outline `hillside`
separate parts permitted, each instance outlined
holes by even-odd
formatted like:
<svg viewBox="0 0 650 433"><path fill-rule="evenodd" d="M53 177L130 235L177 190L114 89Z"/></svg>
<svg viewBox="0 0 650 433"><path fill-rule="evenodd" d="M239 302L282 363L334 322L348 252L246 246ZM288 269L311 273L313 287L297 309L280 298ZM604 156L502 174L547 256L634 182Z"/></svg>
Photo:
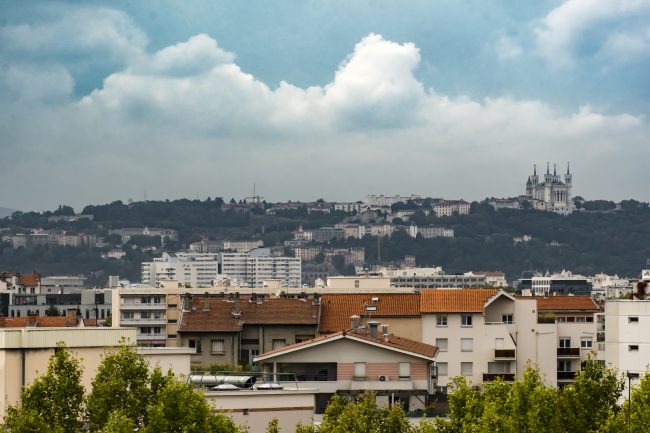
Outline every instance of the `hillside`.
<svg viewBox="0 0 650 433"><path fill-rule="evenodd" d="M494 210L485 203L473 203L470 215L436 218L419 210L410 220L420 225L432 224L454 227L456 238L414 239L403 233L396 233L389 239L367 238L333 242L332 246L362 246L366 248L366 263L377 264L377 252L380 247L382 263L400 263L406 255L415 255L418 265L438 265L448 273L488 270L503 270L510 280L518 278L524 270L557 271L564 269L588 275L600 272L634 277L646 266L650 257L650 210L646 204L626 200L618 210L581 211L565 217L550 213L528 210ZM0 252L0 270L25 272L38 271L44 274L85 274L93 284L103 284L108 274L116 274L135 281L139 279L140 262L166 251L185 250L189 243L202 239L262 239L266 246L281 246L301 224L305 229L332 225L346 218L354 220L353 214L338 212L309 214L305 208L268 215L261 208L242 213L222 209L222 199L188 200L136 202L128 205L121 202L86 207L82 213L93 215L93 219L70 222L47 220L52 215L70 214L72 208L62 207L53 212L18 213L0 220L0 226L7 233L26 233L35 228L48 230L59 229L74 233L92 233L105 242L98 247L39 247L13 249L10 243L3 242ZM159 240L135 239L124 245L113 235L108 235L108 229L145 226L178 229L178 242L168 241L161 247ZM102 260L101 254L116 248L126 250L126 256L120 260ZM530 235L531 241L515 243L513 238Z"/></svg>

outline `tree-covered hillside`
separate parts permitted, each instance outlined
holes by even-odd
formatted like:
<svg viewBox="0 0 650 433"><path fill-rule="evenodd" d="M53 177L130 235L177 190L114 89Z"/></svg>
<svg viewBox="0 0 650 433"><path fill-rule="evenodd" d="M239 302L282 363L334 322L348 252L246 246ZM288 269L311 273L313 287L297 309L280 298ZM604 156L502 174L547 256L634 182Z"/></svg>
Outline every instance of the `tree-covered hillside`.
<svg viewBox="0 0 650 433"><path fill-rule="evenodd" d="M581 210L567 216L531 210L495 210L485 202L472 204L471 214L438 218L425 212L426 208L413 205L416 212L408 221L397 219L393 223L446 226L455 228L455 238L413 239L402 231L381 240L371 237L331 242L332 247L362 246L366 248L366 264L377 264L379 250L382 263L400 264L405 255L415 255L418 265L436 265L451 273L471 271L500 270L505 272L509 280L517 279L524 271L559 271L563 269L587 275L603 272L633 277L650 264L650 210L646 204L628 200L617 206L611 202L581 201ZM0 228L4 237L17 233L29 233L32 229L63 230L69 233L92 233L102 242L99 247L42 246L14 249L8 240L0 244L0 271L36 272L44 274L85 274L91 284L103 284L107 275L116 274L135 281L140 278L140 261L148 260L164 251L185 250L190 243L203 239L260 239L267 246L281 246L300 225L306 229L333 225L341 221L358 222L358 216L345 212L309 213L306 207L268 213L269 203L245 212L222 208L224 200L217 198L204 200L149 201L126 204L119 201L108 204L85 207L81 213L93 216L93 220L53 221L48 217L75 214L69 206L61 206L55 211L16 213L0 220ZM155 241L145 236L136 237L123 245L118 236L109 234L109 230L123 227L160 227L178 230L178 241ZM101 253L120 248L127 254L120 260L101 259ZM373 219L381 223L384 217L380 214ZM531 240L514 241L529 235Z"/></svg>

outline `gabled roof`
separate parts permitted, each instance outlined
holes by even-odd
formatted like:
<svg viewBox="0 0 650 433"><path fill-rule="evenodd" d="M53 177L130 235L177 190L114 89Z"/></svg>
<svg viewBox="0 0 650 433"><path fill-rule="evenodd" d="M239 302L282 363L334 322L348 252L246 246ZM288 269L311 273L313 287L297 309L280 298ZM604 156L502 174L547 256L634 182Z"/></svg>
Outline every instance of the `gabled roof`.
<svg viewBox="0 0 650 433"><path fill-rule="evenodd" d="M421 291L421 313L479 313L484 312L487 300L498 293L498 289L435 289Z"/></svg>
<svg viewBox="0 0 650 433"><path fill-rule="evenodd" d="M193 296L190 305L189 312L184 310L178 332L239 332L244 324L257 325L318 325L319 307L310 300L304 300L292 298L258 298L251 300L251 296L242 296L237 304L234 297L220 296L207 296L208 308L206 309L206 296ZM236 314L238 307L240 314Z"/></svg>
<svg viewBox="0 0 650 433"><path fill-rule="evenodd" d="M46 316L28 316L26 317L20 317L4 318L4 324L0 323L0 328L21 328L30 327L28 328L36 327L40 328L63 327L78 327L82 322L63 316L54 316L50 317Z"/></svg>
<svg viewBox="0 0 650 433"><path fill-rule="evenodd" d="M354 315L367 318L406 317L420 317L420 295L415 293L359 294L345 294L325 294L321 296L322 308L321 313L320 332L336 332L348 329L351 324L350 317ZM367 311L369 306L372 311Z"/></svg>
<svg viewBox="0 0 650 433"><path fill-rule="evenodd" d="M347 339L403 353L433 361L438 351L436 346L431 345L408 339L391 334L374 338L370 336L362 330L355 330L350 329L326 335L270 351L255 357L254 362L261 361L296 351L305 349L343 339Z"/></svg>
<svg viewBox="0 0 650 433"><path fill-rule="evenodd" d="M535 297L538 311L577 311L592 312L599 311L598 306L590 296L552 296L548 297Z"/></svg>

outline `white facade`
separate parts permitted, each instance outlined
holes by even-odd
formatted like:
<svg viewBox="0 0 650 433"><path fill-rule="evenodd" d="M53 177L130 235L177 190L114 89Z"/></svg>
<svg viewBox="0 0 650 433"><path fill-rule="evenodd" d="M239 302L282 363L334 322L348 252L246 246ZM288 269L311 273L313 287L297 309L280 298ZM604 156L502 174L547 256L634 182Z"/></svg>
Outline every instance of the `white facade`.
<svg viewBox="0 0 650 433"><path fill-rule="evenodd" d="M285 287L300 287L301 283L301 259L297 257L271 257L267 255L257 255L241 253L220 253L219 258L221 265L221 277L226 277L231 280L231 284L235 282L242 287L263 287L265 281L272 280L280 280Z"/></svg>
<svg viewBox="0 0 650 433"><path fill-rule="evenodd" d="M650 334L648 330L650 326L650 300L606 300L605 305L605 361L607 365L620 371L641 375L647 371L650 363ZM638 385L638 378L631 382ZM623 395L628 395L626 390Z"/></svg>
<svg viewBox="0 0 650 433"><path fill-rule="evenodd" d="M363 200L363 204L367 206L391 206L396 203L405 202L409 200L414 200L421 199L421 196L417 195L403 196L398 195L392 196L386 196L382 195L367 195Z"/></svg>
<svg viewBox="0 0 650 433"><path fill-rule="evenodd" d="M541 184L535 165L533 174L529 176L526 185L526 197L532 200L533 208L540 210L549 211L565 215L572 213L574 209L572 190L572 175L567 164L567 171L562 182L561 176L557 174L555 166L553 174L550 173L550 168L547 163L547 171L544 176L544 180Z"/></svg>
<svg viewBox="0 0 650 433"><path fill-rule="evenodd" d="M454 229L445 227L435 226L421 226L411 225L408 229L408 233L411 237L415 238L419 235L424 238L445 237L454 237Z"/></svg>
<svg viewBox="0 0 650 433"><path fill-rule="evenodd" d="M154 262L143 262L141 265L141 282L146 285L155 286L166 280L174 280L191 287L208 287L212 285L212 281L218 277L218 267L217 254L207 253L177 253L173 254L163 253L162 257L158 258L154 258Z"/></svg>
<svg viewBox="0 0 650 433"><path fill-rule="evenodd" d="M441 201L433 205L432 208L434 212L437 217L447 216L451 216L455 214L462 215L466 215L470 213L470 203L463 200L455 200L451 201Z"/></svg>
<svg viewBox="0 0 650 433"><path fill-rule="evenodd" d="M436 345L440 351L437 358L439 386L447 386L453 377L462 375L475 385L501 377L505 380L513 380L521 375L529 361L536 364L546 382L554 386L570 383L580 368L580 362L586 359L591 352L595 353L596 331L593 312L558 311L547 315L539 315L537 298L515 298L504 292L498 292L485 303L484 312L443 312L422 314L422 337L424 343Z"/></svg>

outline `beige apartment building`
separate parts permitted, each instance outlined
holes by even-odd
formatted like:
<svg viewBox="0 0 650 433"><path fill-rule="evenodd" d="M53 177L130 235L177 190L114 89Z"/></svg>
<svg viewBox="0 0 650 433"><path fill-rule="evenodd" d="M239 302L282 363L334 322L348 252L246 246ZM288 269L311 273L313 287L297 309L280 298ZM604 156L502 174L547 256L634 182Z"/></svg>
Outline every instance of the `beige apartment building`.
<svg viewBox="0 0 650 433"><path fill-rule="evenodd" d="M594 318L599 309L590 296L515 297L505 292L494 289L440 289L423 291L421 295L422 329L423 342L436 345L440 351L437 361L439 386L446 387L453 376L466 376L470 382L477 384L500 377L506 380L511 380L520 375L530 361L538 367L547 383L560 386L571 382L580 368L580 362L588 357L589 353L595 353L596 329Z"/></svg>

